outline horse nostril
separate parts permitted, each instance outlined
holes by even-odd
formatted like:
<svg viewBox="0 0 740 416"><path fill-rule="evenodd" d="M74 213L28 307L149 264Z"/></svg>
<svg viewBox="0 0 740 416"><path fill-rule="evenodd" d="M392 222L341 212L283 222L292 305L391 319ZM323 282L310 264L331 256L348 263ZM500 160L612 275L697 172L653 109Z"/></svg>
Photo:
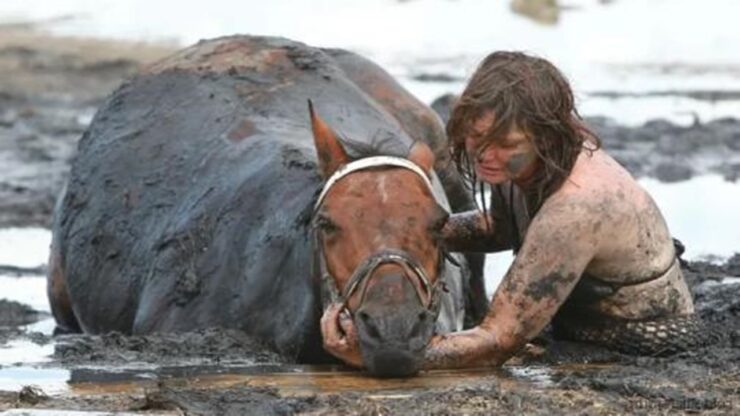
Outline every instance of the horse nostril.
<svg viewBox="0 0 740 416"><path fill-rule="evenodd" d="M362 311L358 313L358 316L363 323L368 324L370 320L370 318L368 314L366 312Z"/></svg>
<svg viewBox="0 0 740 416"><path fill-rule="evenodd" d="M418 315L418 320L415 322L409 335L411 338L424 336L427 331L426 330L428 326L427 322L430 316L427 312L420 312Z"/></svg>
<svg viewBox="0 0 740 416"><path fill-rule="evenodd" d="M358 313L359 320L361 320L368 336L375 339L379 339L380 335L379 331L375 324L372 322L372 318L366 312L362 311Z"/></svg>

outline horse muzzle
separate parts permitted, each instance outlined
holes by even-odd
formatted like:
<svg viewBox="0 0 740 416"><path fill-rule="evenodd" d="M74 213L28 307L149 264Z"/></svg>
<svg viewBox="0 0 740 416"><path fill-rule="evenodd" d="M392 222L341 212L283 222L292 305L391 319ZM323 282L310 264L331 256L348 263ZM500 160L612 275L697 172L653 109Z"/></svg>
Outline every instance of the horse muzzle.
<svg viewBox="0 0 740 416"><path fill-rule="evenodd" d="M371 374L382 377L403 377L415 375L420 369L426 347L434 333L436 318L435 313L420 302L417 296L416 289L407 277L400 274L391 274L374 277L375 282L367 291L364 301L354 313L354 319L358 334L364 364Z"/></svg>

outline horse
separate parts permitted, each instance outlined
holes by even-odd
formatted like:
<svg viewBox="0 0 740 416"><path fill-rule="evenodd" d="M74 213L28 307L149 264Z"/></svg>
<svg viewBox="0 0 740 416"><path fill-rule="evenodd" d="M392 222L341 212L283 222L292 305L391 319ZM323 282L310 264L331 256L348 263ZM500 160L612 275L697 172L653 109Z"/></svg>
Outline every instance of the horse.
<svg viewBox="0 0 740 416"><path fill-rule="evenodd" d="M81 138L67 184L55 207L47 291L58 332L147 334L219 327L240 329L300 363L327 362L331 358L323 351L319 320L328 302L342 302L355 319L367 370L381 376L415 375L431 334L460 330L466 313L476 309L471 291L483 297L481 257L446 253L439 232L450 212L473 209L474 200L449 162L443 127L438 117L371 61L345 50L315 48L288 39L239 35L203 41L145 68L124 83L108 97ZM486 311L478 299L478 314Z"/></svg>

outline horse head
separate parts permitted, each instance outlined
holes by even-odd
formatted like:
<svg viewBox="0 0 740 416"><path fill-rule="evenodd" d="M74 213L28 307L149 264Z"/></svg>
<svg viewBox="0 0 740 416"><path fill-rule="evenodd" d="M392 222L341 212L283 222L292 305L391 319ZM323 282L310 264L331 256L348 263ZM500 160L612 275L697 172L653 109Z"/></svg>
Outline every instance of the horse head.
<svg viewBox="0 0 740 416"><path fill-rule="evenodd" d="M444 255L441 249L440 233L449 213L437 203L431 181L435 155L428 146L418 141L413 145L406 159L380 156L351 161L337 135L314 111L309 102L313 133L319 161L319 169L326 183L315 206L313 219L317 272L321 275L324 289L323 302L340 300L352 316L357 328L364 364L371 373L381 376L407 376L418 372L426 347L434 332L443 282Z"/></svg>

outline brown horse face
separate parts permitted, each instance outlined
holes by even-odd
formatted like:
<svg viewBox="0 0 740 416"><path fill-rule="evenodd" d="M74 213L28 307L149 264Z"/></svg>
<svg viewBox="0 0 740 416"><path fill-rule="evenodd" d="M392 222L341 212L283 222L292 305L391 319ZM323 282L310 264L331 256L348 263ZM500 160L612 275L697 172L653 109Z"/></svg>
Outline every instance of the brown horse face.
<svg viewBox="0 0 740 416"><path fill-rule="evenodd" d="M358 331L364 364L374 374L384 376L407 376L417 372L426 347L434 331L436 315L430 308L433 293L427 290L414 265L421 269L432 286L439 276L440 253L438 235L447 218L447 212L439 206L422 177L407 168L387 166L352 173L342 178L330 188L315 216L315 225L319 234L327 270L333 277L340 292L345 292L353 274L375 255L390 251L400 253L414 262L385 262L370 271L346 300ZM322 174L327 177L348 160L337 138L315 115L313 123ZM425 144L416 143L407 157L425 172L431 172L434 161L433 153Z"/></svg>

